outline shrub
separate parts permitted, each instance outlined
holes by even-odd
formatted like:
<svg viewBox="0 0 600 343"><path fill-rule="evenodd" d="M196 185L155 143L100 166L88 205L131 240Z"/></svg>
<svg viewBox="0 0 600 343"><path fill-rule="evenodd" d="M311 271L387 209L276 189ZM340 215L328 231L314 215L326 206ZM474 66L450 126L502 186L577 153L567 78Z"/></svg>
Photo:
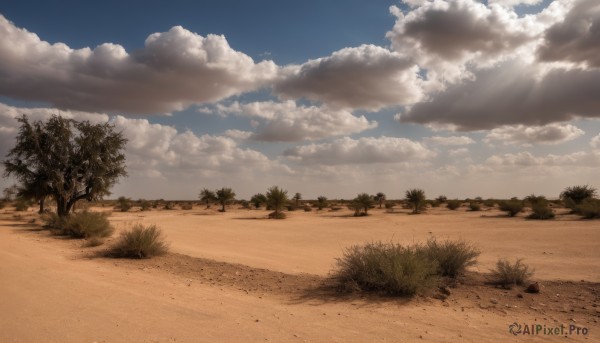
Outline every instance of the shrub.
<svg viewBox="0 0 600 343"><path fill-rule="evenodd" d="M313 209L309 206L306 206L306 204L303 208L304 211L307 212L311 212L312 210Z"/></svg>
<svg viewBox="0 0 600 343"><path fill-rule="evenodd" d="M270 212L268 216L269 219L284 219L286 218L286 214L283 212Z"/></svg>
<svg viewBox="0 0 600 343"><path fill-rule="evenodd" d="M321 210L325 207L327 206L327 198L324 196L319 196L317 199L317 206L319 210Z"/></svg>
<svg viewBox="0 0 600 343"><path fill-rule="evenodd" d="M445 203L447 201L447 197L445 195L441 195L439 196L434 200L436 200L440 203Z"/></svg>
<svg viewBox="0 0 600 343"><path fill-rule="evenodd" d="M122 196L117 199L117 203L116 208L120 210L122 212L127 212L130 208L131 210L132 204L131 199Z"/></svg>
<svg viewBox="0 0 600 343"><path fill-rule="evenodd" d="M513 265L506 259L497 260L496 269L491 270L492 274L493 282L506 288L509 289L514 285L522 285L534 274L534 270L529 268L526 264L522 263L522 259L517 259Z"/></svg>
<svg viewBox="0 0 600 343"><path fill-rule="evenodd" d="M600 200L590 199L585 199L581 204L576 207L578 213L582 215L584 219L589 219L600 218Z"/></svg>
<svg viewBox="0 0 600 343"><path fill-rule="evenodd" d="M65 219L60 217L57 213L53 212L49 212L51 213L46 213L41 216L42 221L45 223L45 227L52 229L62 230L64 223Z"/></svg>
<svg viewBox="0 0 600 343"><path fill-rule="evenodd" d="M545 220L554 218L555 214L552 209L548 206L548 203L537 203L539 204L535 204L531 205L532 211L532 212L528 217L528 218L533 219Z"/></svg>
<svg viewBox="0 0 600 343"><path fill-rule="evenodd" d="M457 200L448 200L447 203L447 208L451 210L455 210L459 208L461 205L462 204L461 201Z"/></svg>
<svg viewBox="0 0 600 343"><path fill-rule="evenodd" d="M471 202L469 205L470 210L473 211L480 211L481 209L481 208L480 204L475 202Z"/></svg>
<svg viewBox="0 0 600 343"><path fill-rule="evenodd" d="M294 204L290 204L286 206L286 209L289 211L294 211L298 210L298 207Z"/></svg>
<svg viewBox="0 0 600 343"><path fill-rule="evenodd" d="M142 199L139 200L141 211L146 211L150 210L152 204L149 201Z"/></svg>
<svg viewBox="0 0 600 343"><path fill-rule="evenodd" d="M374 204L374 200L371 196L366 193L362 193L357 195L357 196L348 207L355 211L355 216L364 216L368 215L368 209Z"/></svg>
<svg viewBox="0 0 600 343"><path fill-rule="evenodd" d="M484 201L483 200L483 205L487 207L494 207L496 202L493 200L489 199Z"/></svg>
<svg viewBox="0 0 600 343"><path fill-rule="evenodd" d="M524 201L533 207L534 205L547 204L548 201L545 196L542 195L538 196L534 194L532 194L524 198Z"/></svg>
<svg viewBox="0 0 600 343"><path fill-rule="evenodd" d="M185 204L181 204L180 208L183 210L191 210L193 209L193 205L190 203L183 203Z"/></svg>
<svg viewBox="0 0 600 343"><path fill-rule="evenodd" d="M267 202L267 199L265 195L260 193L253 195L250 201L255 207L257 209L259 209L261 205Z"/></svg>
<svg viewBox="0 0 600 343"><path fill-rule="evenodd" d="M174 206L172 202L166 202L164 206L163 207L164 210L173 210L174 208Z"/></svg>
<svg viewBox="0 0 600 343"><path fill-rule="evenodd" d="M571 199L576 204L580 204L586 199L594 198L597 194L597 190L591 186L586 185L582 186L576 186L568 187L560 193L560 198L564 200Z"/></svg>
<svg viewBox="0 0 600 343"><path fill-rule="evenodd" d="M389 210L393 209L396 205L395 203L391 202L386 202L385 204L385 208Z"/></svg>
<svg viewBox="0 0 600 343"><path fill-rule="evenodd" d="M430 202L429 200L429 204L432 206L430 207L440 207L441 204L442 203L437 200L432 200Z"/></svg>
<svg viewBox="0 0 600 343"><path fill-rule="evenodd" d="M413 209L413 213L416 214L421 213L419 212L425 208L425 199L426 199L424 190L419 189L410 189L405 192L406 201L410 204Z"/></svg>
<svg viewBox="0 0 600 343"><path fill-rule="evenodd" d="M132 229L122 232L118 240L110 250L107 255L114 257L139 258L149 258L155 256L162 255L168 252L168 245L163 239L161 230L156 225L152 225L145 227L141 224L136 224Z"/></svg>
<svg viewBox="0 0 600 343"><path fill-rule="evenodd" d="M27 211L30 206L30 202L24 199L20 198L15 201L15 210L18 211Z"/></svg>
<svg viewBox="0 0 600 343"><path fill-rule="evenodd" d="M60 228L63 234L65 234L75 238L86 238L97 237L101 238L111 236L114 230L109 222L106 214L98 212L89 212L85 211L69 215L62 224L59 221Z"/></svg>
<svg viewBox="0 0 600 343"><path fill-rule="evenodd" d="M465 241L461 240L454 241L450 240L439 242L434 239L430 239L425 246L425 251L429 259L435 262L438 268L438 275L455 278L465 272L467 267L471 266L477 263L476 259L480 255L480 251L470 244Z"/></svg>
<svg viewBox="0 0 600 343"><path fill-rule="evenodd" d="M405 247L397 244L377 242L360 246L356 245L345 250L343 257L337 260L337 268L334 273L334 277L339 283L341 287L347 290L355 290L384 292L391 295L403 295L408 296L424 292L435 282L437 265L426 256L421 246Z"/></svg>
<svg viewBox="0 0 600 343"><path fill-rule="evenodd" d="M102 238L98 237L92 237L88 239L87 240L85 246L88 247L94 247L102 245L104 242L104 240Z"/></svg>
<svg viewBox="0 0 600 343"><path fill-rule="evenodd" d="M511 217L513 217L519 213L523 210L524 206L522 202L517 200L510 200L508 201L503 201L500 205L500 210L507 212L507 214Z"/></svg>

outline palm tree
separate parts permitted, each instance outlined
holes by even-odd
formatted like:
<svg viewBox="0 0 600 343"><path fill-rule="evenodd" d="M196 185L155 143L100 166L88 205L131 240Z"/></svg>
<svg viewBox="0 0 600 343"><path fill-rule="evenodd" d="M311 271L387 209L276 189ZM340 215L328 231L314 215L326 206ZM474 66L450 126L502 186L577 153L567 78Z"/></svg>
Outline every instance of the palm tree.
<svg viewBox="0 0 600 343"><path fill-rule="evenodd" d="M231 188L222 188L216 191L216 199L222 207L221 212L225 212L226 211L225 206L230 202L235 199L235 195L236 195L232 190Z"/></svg>
<svg viewBox="0 0 600 343"><path fill-rule="evenodd" d="M317 205L319 210L322 210L326 205L327 207L327 198L324 196L319 196L317 199Z"/></svg>
<svg viewBox="0 0 600 343"><path fill-rule="evenodd" d="M280 212L285 205L288 200L287 195L287 191L283 190L283 189L276 186L272 186L274 187L269 188L266 194L267 202L275 211L275 218L278 219L280 218Z"/></svg>
<svg viewBox="0 0 600 343"><path fill-rule="evenodd" d="M261 204L266 203L267 201L267 199L265 195L261 193L259 193L254 195L253 195L250 201L252 203L253 203L256 209L260 208Z"/></svg>
<svg viewBox="0 0 600 343"><path fill-rule="evenodd" d="M378 192L374 198L377 202L378 202L380 210L382 208L382 204L386 199L386 197L384 193L380 192Z"/></svg>
<svg viewBox="0 0 600 343"><path fill-rule="evenodd" d="M420 213L420 212L423 208L425 204L426 196L425 198L425 193L423 190L419 189L411 189L406 191L406 199L408 203L412 204L413 208L413 213L416 214Z"/></svg>
<svg viewBox="0 0 600 343"><path fill-rule="evenodd" d="M206 202L206 208L207 210L210 206L210 202L218 200L214 192L206 188L203 188L200 193L199 196L199 197L202 202Z"/></svg>
<svg viewBox="0 0 600 343"><path fill-rule="evenodd" d="M299 201L303 198L302 197L301 193L295 193L294 198L293 196L293 201L294 199L296 203L296 207L300 206L299 205Z"/></svg>
<svg viewBox="0 0 600 343"><path fill-rule="evenodd" d="M368 215L368 211L369 207L373 205L374 202L373 197L366 193L362 193L357 195L357 196L353 201L353 205L355 209L357 214L359 213L361 209L363 210L365 215Z"/></svg>

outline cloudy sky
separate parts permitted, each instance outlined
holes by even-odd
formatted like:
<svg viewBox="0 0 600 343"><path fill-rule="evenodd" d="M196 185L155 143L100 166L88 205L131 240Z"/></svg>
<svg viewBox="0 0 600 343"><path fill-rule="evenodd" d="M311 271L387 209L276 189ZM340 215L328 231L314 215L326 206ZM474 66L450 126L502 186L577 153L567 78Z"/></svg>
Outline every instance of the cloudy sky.
<svg viewBox="0 0 600 343"><path fill-rule="evenodd" d="M556 197L564 187L575 184L600 184L600 0L445 0L247 1L222 0L218 1L106 1L90 3L77 1L8 1L0 3L0 155L5 156L12 145L17 128L16 117L24 113L37 120L53 114L97 122L111 121L129 140L126 151L129 177L122 180L112 193L137 198L194 199L201 188L231 187L244 199L275 184L308 197L350 198L361 192L385 192L389 198L401 198L406 188L422 187L430 197L511 197L533 193ZM1 179L2 189L13 181Z"/></svg>

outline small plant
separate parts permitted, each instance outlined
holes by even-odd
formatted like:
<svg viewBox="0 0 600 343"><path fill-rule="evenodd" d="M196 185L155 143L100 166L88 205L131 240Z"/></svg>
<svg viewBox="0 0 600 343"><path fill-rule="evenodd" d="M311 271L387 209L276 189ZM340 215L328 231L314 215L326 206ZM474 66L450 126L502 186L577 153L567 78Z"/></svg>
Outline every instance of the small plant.
<svg viewBox="0 0 600 343"><path fill-rule="evenodd" d="M268 216L269 219L285 219L287 217L285 213L283 212L270 212Z"/></svg>
<svg viewBox="0 0 600 343"><path fill-rule="evenodd" d="M312 210L313 209L309 206L306 206L306 204L303 208L304 211L307 212L311 212Z"/></svg>
<svg viewBox="0 0 600 343"><path fill-rule="evenodd" d="M496 203L495 201L491 199L488 199L483 201L483 205L487 207L494 207Z"/></svg>
<svg viewBox="0 0 600 343"><path fill-rule="evenodd" d="M510 217L514 217L515 216L519 213L523 211L524 206L522 201L516 200L507 200L509 201L504 201L500 203L500 210L506 212Z"/></svg>
<svg viewBox="0 0 600 343"><path fill-rule="evenodd" d="M173 210L174 208L174 204L171 202L169 201L165 203L163 207L164 210Z"/></svg>
<svg viewBox="0 0 600 343"><path fill-rule="evenodd" d="M496 269L491 270L492 274L493 282L504 287L504 288L509 289L514 285L522 285L534 274L534 270L522 262L522 259L517 259L513 265L506 259L497 260Z"/></svg>
<svg viewBox="0 0 600 343"><path fill-rule="evenodd" d="M268 218L280 219L284 219L286 215L280 216L281 211L286 204L288 200L287 195L287 191L280 188L276 186L272 186L274 187L269 188L266 194L267 204L271 206L275 213L272 218L270 214Z"/></svg>
<svg viewBox="0 0 600 343"><path fill-rule="evenodd" d="M469 205L469 209L472 211L480 211L481 209L481 207L479 203L475 202L471 202Z"/></svg>
<svg viewBox="0 0 600 343"><path fill-rule="evenodd" d="M114 232L114 228L110 224L106 214L99 212L89 212L85 211L69 215L63 223L58 222L57 225L60 225L59 229L63 232L60 233L76 238L89 238L96 237L100 238L109 237Z"/></svg>
<svg viewBox="0 0 600 343"><path fill-rule="evenodd" d="M448 200L447 203L447 208L451 210L455 210L459 208L461 205L462 204L461 201L457 200Z"/></svg>
<svg viewBox="0 0 600 343"><path fill-rule="evenodd" d="M319 196L317 199L317 206L318 210L322 210L323 208L327 206L327 198L324 196Z"/></svg>
<svg viewBox="0 0 600 343"><path fill-rule="evenodd" d="M374 204L374 200L371 196L366 193L362 193L357 195L357 196L348 207L355 211L355 216L364 216L368 215L368 209Z"/></svg>
<svg viewBox="0 0 600 343"><path fill-rule="evenodd" d="M85 246L88 247L94 247L102 245L104 242L104 240L102 238L94 236L86 240Z"/></svg>
<svg viewBox="0 0 600 343"><path fill-rule="evenodd" d="M426 200L425 193L423 190L419 189L411 189L406 191L405 198L406 196L406 201L410 204L413 209L413 214L417 214L421 212L425 207L426 202L424 201Z"/></svg>
<svg viewBox="0 0 600 343"><path fill-rule="evenodd" d="M337 268L333 273L341 288L348 290L372 291L383 292L391 295L410 296L425 292L435 283L437 266L426 255L420 246L405 247L398 244L377 242L360 246L356 245L345 250L343 257L337 260Z"/></svg>
<svg viewBox="0 0 600 343"><path fill-rule="evenodd" d="M441 195L439 196L434 200L436 200L440 203L445 203L447 201L447 197L445 195Z"/></svg>
<svg viewBox="0 0 600 343"><path fill-rule="evenodd" d="M430 239L425 246L425 251L429 259L437 263L438 271L438 275L455 278L465 272L467 267L477 264L476 258L480 255L480 251L471 244L461 240L456 241L448 240L440 242L434 239Z"/></svg>
<svg viewBox="0 0 600 343"><path fill-rule="evenodd" d="M391 202L386 202L385 204L385 208L388 210L392 210L396 205L395 203Z"/></svg>
<svg viewBox="0 0 600 343"><path fill-rule="evenodd" d="M141 199L139 200L140 206L141 211L146 211L150 210L151 206L152 206L151 202L143 199Z"/></svg>
<svg viewBox="0 0 600 343"><path fill-rule="evenodd" d="M182 203L180 206L181 209L184 210L192 210L193 208L193 207L192 203Z"/></svg>
<svg viewBox="0 0 600 343"><path fill-rule="evenodd" d="M552 219L555 217L555 213L553 211L548 205L548 203L540 203L536 204L531 204L532 212L528 217L528 218L533 219L543 220Z"/></svg>
<svg viewBox="0 0 600 343"><path fill-rule="evenodd" d="M44 223L46 228L57 230L62 230L63 226L64 226L65 218L60 217L57 213L53 212L49 212L42 215L41 218Z"/></svg>
<svg viewBox="0 0 600 343"><path fill-rule="evenodd" d="M132 229L122 232L118 240L108 253L108 255L113 257L136 258L149 258L155 256L162 255L168 252L168 245L163 239L161 230L156 225L152 225L145 227L141 224L136 224Z"/></svg>
<svg viewBox="0 0 600 343"><path fill-rule="evenodd" d="M125 212L129 211L130 208L131 210L132 204L131 199L122 196L117 199L117 203L116 208L120 210L121 212Z"/></svg>
<svg viewBox="0 0 600 343"><path fill-rule="evenodd" d="M576 186L568 187L560 194L560 198L564 201L567 199L571 199L576 205L581 204L584 200L588 199L593 198L597 195L597 190L591 186L586 185L582 186Z"/></svg>
<svg viewBox="0 0 600 343"><path fill-rule="evenodd" d="M600 218L600 200L592 199L586 199L580 204L576 208L578 213L582 215L584 219L589 219Z"/></svg>

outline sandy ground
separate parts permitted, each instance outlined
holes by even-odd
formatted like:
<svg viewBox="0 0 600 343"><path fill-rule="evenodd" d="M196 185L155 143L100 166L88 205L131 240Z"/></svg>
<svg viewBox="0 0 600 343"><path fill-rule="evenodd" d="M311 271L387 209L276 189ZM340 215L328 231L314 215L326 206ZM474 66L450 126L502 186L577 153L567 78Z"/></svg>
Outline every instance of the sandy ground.
<svg viewBox="0 0 600 343"><path fill-rule="evenodd" d="M110 220L120 230L136 222L153 223L162 228L175 254L151 260L135 261L90 258L89 248L83 248L81 241L61 239L39 230L39 225L28 223L27 218L16 220L5 209L0 212L0 342L255 342L259 341L326 342L402 342L423 341L432 342L565 341L560 336L511 336L507 326L514 322L548 325L573 324L590 329L588 336L570 336L569 341L600 341L598 285L580 281L600 281L600 222L576 220L566 215L554 221L530 221L523 218L498 217L499 212L452 212L446 209L435 209L418 216L377 211L367 218L345 217L346 212L294 212L284 221L262 220L267 212L241 210L219 213L199 208L191 211L164 211L113 213ZM433 298L399 299L377 299L356 297L312 296L305 290L292 291L294 286L324 278L345 246L375 240L422 241L432 236L439 238L463 238L474 242L482 251L476 271L487 272L498 257L522 257L537 270L535 280L568 280L565 294L525 295L525 300L516 300L517 289L510 292L478 287L460 286L446 303ZM199 257L243 265L208 265ZM238 275L255 274L255 281L235 283ZM555 293L558 286L549 286L547 293Z"/></svg>

